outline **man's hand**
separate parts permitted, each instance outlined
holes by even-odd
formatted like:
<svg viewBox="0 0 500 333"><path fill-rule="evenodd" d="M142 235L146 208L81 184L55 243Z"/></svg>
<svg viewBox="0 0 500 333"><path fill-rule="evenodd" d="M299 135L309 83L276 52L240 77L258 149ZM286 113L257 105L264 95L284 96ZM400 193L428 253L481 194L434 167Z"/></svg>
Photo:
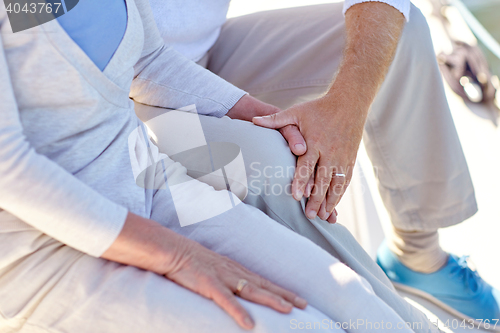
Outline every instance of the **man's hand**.
<svg viewBox="0 0 500 333"><path fill-rule="evenodd" d="M347 112L341 112L341 110L348 110L352 107L340 98L331 99L330 95L322 98L294 106L280 113L261 118L255 118L254 122L258 125L274 128L279 128L291 124L298 126L308 145L308 149L306 153L298 158L297 166L292 187L293 197L300 201L306 192L311 192L306 209L307 217L313 219L317 214L321 218L327 220L331 215L352 175L352 171L363 132L364 118L359 116L354 116ZM345 177L337 176L334 174L345 174ZM308 184L315 183L306 188Z"/></svg>
<svg viewBox="0 0 500 333"><path fill-rule="evenodd" d="M279 113L253 119L254 124L270 128L280 128L290 125L296 125L304 137L307 145L307 152L299 157L292 188L295 199L300 200L308 189L307 185L314 176L314 185L306 207L306 216L311 219L317 216L330 222L335 222L334 208L340 200L350 181L369 108L379 88L392 61L405 20L403 15L393 7L381 2L366 2L352 6L346 13L346 26L347 38L343 60L331 87L326 95L316 100L297 105ZM345 174L345 177L337 176L334 174Z"/></svg>
<svg viewBox="0 0 500 333"><path fill-rule="evenodd" d="M241 120L250 121L255 117L275 114L282 111L280 109L274 106L260 101L250 95L246 95L240 99L226 115L233 119L237 119ZM306 143L302 135L296 126L292 125L287 125L282 128L279 128L279 130L285 139L286 139L293 154L300 156L306 152Z"/></svg>

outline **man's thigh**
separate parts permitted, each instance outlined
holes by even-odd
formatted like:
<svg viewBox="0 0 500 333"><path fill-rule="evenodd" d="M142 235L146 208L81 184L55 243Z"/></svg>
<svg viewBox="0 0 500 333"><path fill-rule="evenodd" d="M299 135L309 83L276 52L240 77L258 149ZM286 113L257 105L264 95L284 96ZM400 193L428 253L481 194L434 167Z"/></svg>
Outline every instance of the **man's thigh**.
<svg viewBox="0 0 500 333"><path fill-rule="evenodd" d="M229 19L224 26L217 42L209 53L208 69L258 98L281 108L285 108L297 103L313 99L326 91L340 62L344 43L345 20L342 14L342 3L334 3L261 12Z"/></svg>

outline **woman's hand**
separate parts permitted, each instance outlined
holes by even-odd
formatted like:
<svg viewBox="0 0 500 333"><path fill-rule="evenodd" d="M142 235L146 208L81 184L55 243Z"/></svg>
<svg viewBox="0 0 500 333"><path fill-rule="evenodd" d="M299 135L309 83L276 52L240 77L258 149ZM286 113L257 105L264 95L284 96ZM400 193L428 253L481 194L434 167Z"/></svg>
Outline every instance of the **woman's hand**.
<svg viewBox="0 0 500 333"><path fill-rule="evenodd" d="M165 275L169 279L203 296L212 300L234 318L241 327L248 329L253 328L254 322L242 305L238 301L235 294L249 301L267 306L281 313L289 313L294 306L304 309L307 304L304 300L248 270L238 263L230 259L205 248L194 241L186 240L187 246L183 249L183 253ZM239 292L237 288L239 283L241 283Z"/></svg>
<svg viewBox="0 0 500 333"><path fill-rule="evenodd" d="M240 326L246 329L253 328L254 322L247 312L238 301L235 294L249 301L267 306L282 313L289 313L294 306L302 309L306 307L306 301L292 293L251 272L233 260L218 254L189 239L183 237L151 220L129 213L121 233L109 249L103 254L103 258L155 272L164 276L182 286L207 298L211 299L235 319ZM238 292L238 283L240 288Z"/></svg>

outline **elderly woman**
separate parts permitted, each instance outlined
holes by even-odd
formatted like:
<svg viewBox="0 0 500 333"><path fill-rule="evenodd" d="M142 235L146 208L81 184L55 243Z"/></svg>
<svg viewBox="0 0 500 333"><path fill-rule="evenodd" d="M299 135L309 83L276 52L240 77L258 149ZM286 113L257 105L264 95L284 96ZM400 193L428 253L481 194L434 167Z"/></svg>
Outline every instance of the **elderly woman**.
<svg viewBox="0 0 500 333"><path fill-rule="evenodd" d="M195 204L209 202L215 206L230 194L189 178L184 168L160 153L144 133L128 94L133 84L132 96L151 84L157 88L146 99L147 104L164 106L163 101L196 105L200 113L217 116L231 109L245 93L165 47L156 27L147 0L108 0L105 5L97 0L86 0L64 16L25 31L13 33L4 4L0 5L1 48L0 53L0 248L0 332L234 332L253 328L259 332L287 332L297 327L312 330L369 332L378 327L408 332L434 330L422 315L396 296L384 301L375 294L369 282L313 243L276 223L260 211L237 200L234 208L199 223L181 227L178 217ZM184 197L174 203L165 181L181 184ZM154 187L138 187L133 166L146 170L142 177ZM222 105L218 100L231 101Z"/></svg>

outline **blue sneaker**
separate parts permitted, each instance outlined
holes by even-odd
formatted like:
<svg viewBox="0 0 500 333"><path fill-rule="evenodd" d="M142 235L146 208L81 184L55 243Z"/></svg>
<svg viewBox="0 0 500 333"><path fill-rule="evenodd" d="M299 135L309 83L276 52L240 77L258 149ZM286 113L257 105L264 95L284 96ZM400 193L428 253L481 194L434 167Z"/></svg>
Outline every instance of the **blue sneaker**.
<svg viewBox="0 0 500 333"><path fill-rule="evenodd" d="M479 323L490 323L487 328L500 327L499 321L500 317L500 291L493 288L480 277L477 272L468 267L467 257L458 258L457 256L450 254L447 264L436 272L428 274L413 271L402 264L384 242L380 247L377 254L377 263L381 267L397 289L422 297L439 306L453 315L466 320L473 319Z"/></svg>

